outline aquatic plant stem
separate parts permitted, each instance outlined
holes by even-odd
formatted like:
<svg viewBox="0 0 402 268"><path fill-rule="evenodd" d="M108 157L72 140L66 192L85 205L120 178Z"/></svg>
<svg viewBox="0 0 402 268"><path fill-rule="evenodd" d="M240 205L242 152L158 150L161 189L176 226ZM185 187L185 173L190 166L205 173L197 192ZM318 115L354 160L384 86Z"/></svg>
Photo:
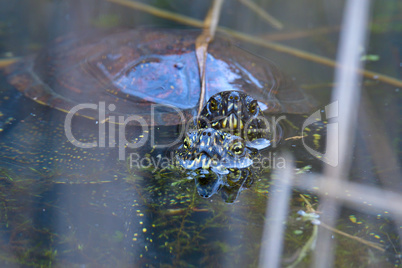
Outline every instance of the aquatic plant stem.
<svg viewBox="0 0 402 268"><path fill-rule="evenodd" d="M280 30L283 29L283 24L278 20L269 14L263 9L256 4L251 0L239 0L240 4L241 3L252 11L256 13L256 15L267 22L276 29Z"/></svg>
<svg viewBox="0 0 402 268"><path fill-rule="evenodd" d="M296 260L291 264L286 267L290 268L297 267L298 264L305 258L309 251L313 249L314 248L317 237L318 231L318 227L317 225L313 225L313 230L311 235L307 242L304 245L300 251Z"/></svg>
<svg viewBox="0 0 402 268"><path fill-rule="evenodd" d="M263 34L258 37L271 41L279 41L292 40L302 38L306 38L312 36L320 35L329 34L333 32L337 32L341 29L340 25L336 25L332 26L328 26L310 29L304 30L299 30L288 32L273 33ZM402 16L392 16L394 17L386 18L376 19L372 21L368 27L370 28L375 24L401 20ZM384 32L390 31L389 29L385 29Z"/></svg>
<svg viewBox="0 0 402 268"><path fill-rule="evenodd" d="M272 267L270 268L280 267L281 263L281 257L284 243L285 223L289 208L289 203L293 181L294 161L290 155L284 155L285 162L290 163L285 169L277 170L273 177L274 178L274 182L270 189L270 194L269 203L267 199L266 218L262 237L259 260L259 268Z"/></svg>
<svg viewBox="0 0 402 268"><path fill-rule="evenodd" d="M220 13L223 2L223 0L214 0L212 5L204 21L204 25L202 33L197 37L195 44L196 49L196 53L201 81L201 87L200 94L198 111L197 116L200 116L203 106L205 97L206 85L205 78L206 66L207 52L209 43L213 40L219 20Z"/></svg>
<svg viewBox="0 0 402 268"><path fill-rule="evenodd" d="M327 229L332 231L338 234L349 238L374 248L382 252L385 252L385 250L382 246L382 245L377 243L371 242L361 238L349 234L334 228L333 228L326 224L321 221L320 226ZM317 211L313 208L311 204L304 195L300 194L300 196L304 201L306 204L307 212L310 213L317 213Z"/></svg>
<svg viewBox="0 0 402 268"><path fill-rule="evenodd" d="M324 166L324 177L327 177L322 186L325 192L333 192L339 189L341 182L347 180L351 166L351 159L357 122L357 115L356 111L360 101L360 83L362 78L359 74L363 63L360 60L360 52L357 48L364 46L367 36L365 29L369 19L369 15L370 1L360 0L348 0L345 5L343 16L343 24L338 47L337 64L334 77L336 84L332 91L331 104L326 107L326 115L328 119L336 117L338 121L336 128L336 136L334 129L328 131L326 146L326 160L327 165ZM314 263L315 267L334 267L335 255L333 250L334 242L331 237L332 232L321 228L318 233L317 249L314 253ZM322 200L321 209L323 214L329 226L335 226L337 218L340 212L340 202L331 196L321 195Z"/></svg>
<svg viewBox="0 0 402 268"><path fill-rule="evenodd" d="M385 250L382 246L381 244L371 242L366 240L349 234L334 228L333 228L326 224L322 222L321 222L320 226L340 235L347 237L354 240L371 247L376 249L382 252L385 252Z"/></svg>
<svg viewBox="0 0 402 268"><path fill-rule="evenodd" d="M185 223L185 219L192 213L192 208L193 208L195 203L196 189L194 189L193 194L190 205L188 206L184 215L181 222L180 227L177 234L177 243L176 254L175 263L173 264L179 265L180 263L180 241L180 237L183 231Z"/></svg>

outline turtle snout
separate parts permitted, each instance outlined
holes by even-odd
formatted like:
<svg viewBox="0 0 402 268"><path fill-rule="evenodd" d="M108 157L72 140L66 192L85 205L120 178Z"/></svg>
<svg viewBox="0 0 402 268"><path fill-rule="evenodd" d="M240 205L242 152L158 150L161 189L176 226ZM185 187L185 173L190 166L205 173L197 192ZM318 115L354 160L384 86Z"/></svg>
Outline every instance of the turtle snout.
<svg viewBox="0 0 402 268"><path fill-rule="evenodd" d="M227 110L228 114L230 114L232 112L237 111L239 110L240 100L240 94L238 92L234 91L230 93L228 97Z"/></svg>

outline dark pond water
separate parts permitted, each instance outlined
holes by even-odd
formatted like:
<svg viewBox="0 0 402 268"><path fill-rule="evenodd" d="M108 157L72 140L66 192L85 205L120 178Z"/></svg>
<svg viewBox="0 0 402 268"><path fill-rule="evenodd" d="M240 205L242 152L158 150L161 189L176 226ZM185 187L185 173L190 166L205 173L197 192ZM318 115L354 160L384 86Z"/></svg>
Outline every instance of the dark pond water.
<svg viewBox="0 0 402 268"><path fill-rule="evenodd" d="M137 126L128 126L122 132L117 125L78 116L72 118L72 134L80 143L104 142L105 146L83 148L72 143L65 131L66 114L57 103L57 109L38 103L17 90L2 70L0 79L0 267L150 267L169 266L258 267L265 223L275 219L266 218L266 208L270 201L270 189L280 178L271 176L271 171L290 166L279 153L289 150L297 161L297 173L312 174L320 173L325 164L313 157L297 142L281 143L275 151L264 152L268 163L260 175L252 177L252 182L234 190L224 189L208 198L199 197L200 187L177 167L172 167L172 150L176 147L181 127L162 125L148 128L149 133ZM363 79L362 108L356 108L359 124L353 146L352 169L348 178L355 182L401 193L402 183L398 171L401 161L401 73L402 52L401 3L397 1L373 1L370 22L367 28L370 34L366 47L360 50L367 69L399 79L399 85L368 78ZM5 59L15 57L29 57L44 49L61 36L109 31L140 27L185 28L178 24L105 1L28 1L0 1L0 58ZM335 59L343 11L343 1L279 1L254 1L283 23L285 29L277 31L238 1L225 1L220 25L331 59ZM333 234L335 267L396 267L401 265L401 222L387 210L373 209L369 200L364 200L354 209L344 206L334 228L350 235ZM334 68L247 42L235 41L241 48L269 59L309 96L315 98L317 110L330 103ZM282 266L311 267L313 246L303 258L303 252L315 236L315 227L311 222L301 220L298 211L308 211L301 193L319 212L321 199L311 192L294 189L290 197L283 251L281 256ZM210 1L159 1L147 2L153 6L199 19L204 17ZM300 113L286 116L292 124L291 136L297 136L305 118ZM150 138L139 148L128 148L125 143L142 140L147 132ZM52 70L49 81L57 71L57 67L42 66ZM153 150L152 138L158 145L171 144ZM91 103L92 97L87 94L81 103ZM102 126L106 129L107 136L99 137ZM26 83L21 75L19 85ZM91 59L84 52L80 57Z"/></svg>

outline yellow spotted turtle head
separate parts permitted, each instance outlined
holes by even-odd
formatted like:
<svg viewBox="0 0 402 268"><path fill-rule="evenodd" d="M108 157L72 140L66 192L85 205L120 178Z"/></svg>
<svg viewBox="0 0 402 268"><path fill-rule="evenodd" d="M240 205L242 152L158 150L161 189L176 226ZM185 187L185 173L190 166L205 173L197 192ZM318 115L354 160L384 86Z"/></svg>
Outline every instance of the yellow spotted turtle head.
<svg viewBox="0 0 402 268"><path fill-rule="evenodd" d="M216 129L227 132L247 140L252 140L260 138L266 138L269 125L264 117L257 100L243 92L239 91L225 91L213 95L205 105L197 121L197 126L200 128L206 128L210 127Z"/></svg>

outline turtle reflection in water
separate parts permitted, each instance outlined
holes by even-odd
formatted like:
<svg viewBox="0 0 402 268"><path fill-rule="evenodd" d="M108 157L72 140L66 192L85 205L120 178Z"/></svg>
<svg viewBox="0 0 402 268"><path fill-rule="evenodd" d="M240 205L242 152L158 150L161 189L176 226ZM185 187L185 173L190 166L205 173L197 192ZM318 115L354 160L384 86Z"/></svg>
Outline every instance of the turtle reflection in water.
<svg viewBox="0 0 402 268"><path fill-rule="evenodd" d="M179 165L187 170L187 175L195 180L197 190L200 196L207 198L220 191L226 202L233 202L241 191L251 185L255 176L257 175L260 169L258 165L261 157L258 149L262 147L259 140L247 141L237 136L211 128L192 131L186 134L183 143L176 152L177 161ZM267 147L270 144L265 141Z"/></svg>

